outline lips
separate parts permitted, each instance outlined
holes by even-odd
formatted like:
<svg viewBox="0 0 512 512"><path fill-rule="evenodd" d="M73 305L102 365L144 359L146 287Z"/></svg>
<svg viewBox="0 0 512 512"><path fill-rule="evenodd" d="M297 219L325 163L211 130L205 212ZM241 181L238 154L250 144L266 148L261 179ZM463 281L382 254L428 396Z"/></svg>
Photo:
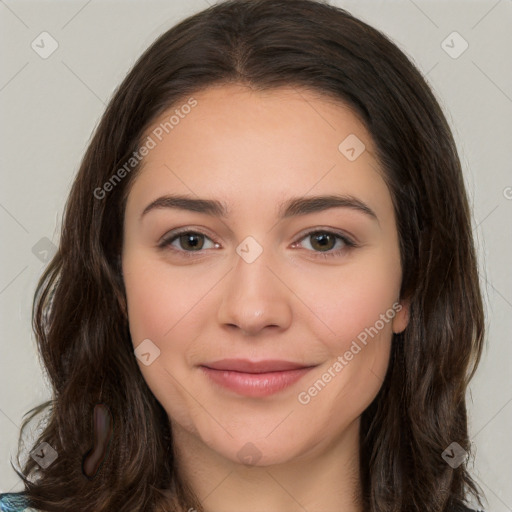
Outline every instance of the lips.
<svg viewBox="0 0 512 512"><path fill-rule="evenodd" d="M253 361L238 359L225 359L201 365L201 369L208 378L210 383L228 390L237 394L252 397L263 397L275 394L294 384L314 367L288 361L276 360Z"/></svg>
<svg viewBox="0 0 512 512"><path fill-rule="evenodd" d="M215 370L236 371L246 373L263 373L283 371L293 370L307 367L307 365L281 360L270 360L254 361L239 359L225 359L210 363L202 365Z"/></svg>

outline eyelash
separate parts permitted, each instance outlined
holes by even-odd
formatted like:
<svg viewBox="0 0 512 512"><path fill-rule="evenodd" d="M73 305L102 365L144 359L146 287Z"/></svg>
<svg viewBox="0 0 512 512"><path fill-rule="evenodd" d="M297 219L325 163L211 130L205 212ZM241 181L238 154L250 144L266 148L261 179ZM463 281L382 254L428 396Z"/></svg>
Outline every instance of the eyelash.
<svg viewBox="0 0 512 512"><path fill-rule="evenodd" d="M326 258L341 256L344 251L357 247L356 243L345 235L337 232L316 228L318 229L311 230L301 236L294 244L300 242L309 236L316 233L333 235L345 244L341 249L331 250L329 252L313 251L309 251L315 253L315 257ZM171 245L180 235L187 234L201 235L206 237L216 244L218 244L218 242L204 233L198 231L194 231L189 228L186 228L172 232L158 244L158 248L163 250L168 249L181 255L186 258L191 258L196 257L196 253L201 251L186 251L173 248Z"/></svg>

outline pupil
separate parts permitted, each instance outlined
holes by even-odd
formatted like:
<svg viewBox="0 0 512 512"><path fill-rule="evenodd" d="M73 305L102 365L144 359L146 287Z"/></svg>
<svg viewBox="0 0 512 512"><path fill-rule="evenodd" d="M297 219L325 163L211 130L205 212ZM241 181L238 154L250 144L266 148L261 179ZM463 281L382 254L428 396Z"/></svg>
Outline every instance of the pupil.
<svg viewBox="0 0 512 512"><path fill-rule="evenodd" d="M198 242L193 240L198 238L198 235L192 234L186 234L181 237L183 242L184 241L189 244L192 248L196 248L197 249L199 245L199 249L201 248L201 244Z"/></svg>
<svg viewBox="0 0 512 512"><path fill-rule="evenodd" d="M318 235L314 235L314 240L318 241L320 238L319 246L325 248L327 244L328 246L329 244L329 240L328 240L330 236L329 234L322 234Z"/></svg>

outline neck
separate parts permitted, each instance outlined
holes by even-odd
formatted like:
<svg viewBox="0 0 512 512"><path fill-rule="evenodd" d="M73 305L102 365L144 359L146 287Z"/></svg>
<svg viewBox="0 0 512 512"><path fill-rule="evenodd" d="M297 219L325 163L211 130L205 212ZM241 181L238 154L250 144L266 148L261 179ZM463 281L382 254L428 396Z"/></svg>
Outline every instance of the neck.
<svg viewBox="0 0 512 512"><path fill-rule="evenodd" d="M177 469L202 503L205 512L305 512L340 512L362 512L359 466L359 418L344 430L340 436L329 444L324 444L321 436L313 449L291 461L268 466L247 466L233 461L222 456L203 443L200 439L173 422L172 427Z"/></svg>

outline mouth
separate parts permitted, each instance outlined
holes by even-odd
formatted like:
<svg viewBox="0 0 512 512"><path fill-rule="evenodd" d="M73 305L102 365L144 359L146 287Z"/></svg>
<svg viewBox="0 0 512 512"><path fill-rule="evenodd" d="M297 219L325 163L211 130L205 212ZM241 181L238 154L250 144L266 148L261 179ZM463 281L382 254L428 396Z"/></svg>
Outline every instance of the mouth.
<svg viewBox="0 0 512 512"><path fill-rule="evenodd" d="M275 394L294 384L317 365L307 365L287 361L275 360L253 361L238 359L224 359L216 362L203 364L199 367L209 379L213 383L241 395L253 397L262 397Z"/></svg>

